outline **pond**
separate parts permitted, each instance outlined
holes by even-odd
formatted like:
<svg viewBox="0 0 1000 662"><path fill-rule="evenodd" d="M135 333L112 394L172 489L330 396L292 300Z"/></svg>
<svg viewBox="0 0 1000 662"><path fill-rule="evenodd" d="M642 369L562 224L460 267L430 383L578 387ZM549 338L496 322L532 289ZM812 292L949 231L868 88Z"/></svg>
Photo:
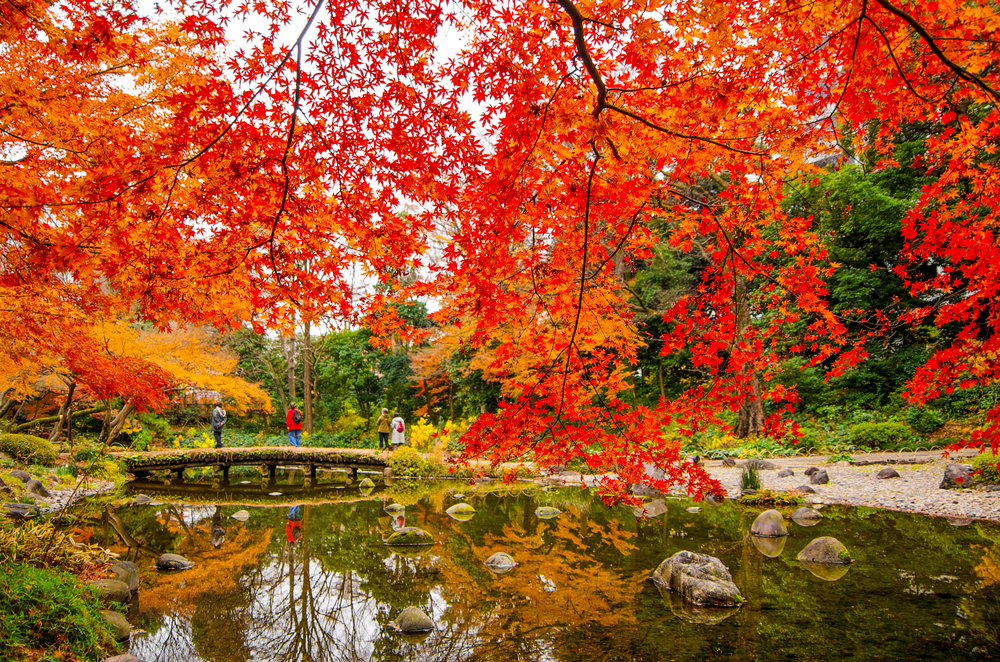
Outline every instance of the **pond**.
<svg viewBox="0 0 1000 662"><path fill-rule="evenodd" d="M670 498L654 503L650 519L638 520L629 507L607 508L594 494L576 487L545 491L534 485L495 486L400 481L365 495L354 486L322 493L323 504L296 495L295 503L209 504L207 487L199 503L161 502L117 508L116 516L140 548L115 548L134 557L146 576L130 621L145 633L133 637L131 651L145 662L207 661L470 660L660 661L665 660L909 660L998 659L1000 635L1000 527L868 509L827 507L817 525L805 528L788 520L790 534L782 549L763 554L748 533L757 512L728 501L718 506ZM659 590L648 578L661 561L682 549L717 556L729 569L748 602L738 609L695 610ZM818 536L833 536L843 542L856 560L839 579L818 577L796 560L797 552ZM405 505L405 525L421 527L435 536L435 546L395 551L382 543L398 522L383 511L390 502ZM421 607L437 623L437 630L421 639L396 634L388 625L407 605ZM151 569L157 554L175 552L196 563L190 570L168 574ZM483 562L497 551L507 552L520 564L507 574L493 574ZM445 510L463 501L477 510L469 521L452 520ZM112 528L93 525L93 540L114 546ZM554 519L540 519L534 512L543 505L563 511ZM242 509L250 515L244 523L231 517Z"/></svg>

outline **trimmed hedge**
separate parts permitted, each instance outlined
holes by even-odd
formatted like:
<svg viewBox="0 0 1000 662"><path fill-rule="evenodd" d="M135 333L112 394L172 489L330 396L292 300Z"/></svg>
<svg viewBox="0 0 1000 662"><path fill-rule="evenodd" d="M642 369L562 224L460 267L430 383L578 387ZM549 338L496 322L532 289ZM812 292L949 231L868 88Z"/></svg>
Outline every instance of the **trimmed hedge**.
<svg viewBox="0 0 1000 662"><path fill-rule="evenodd" d="M882 423L866 422L857 424L851 427L848 433L851 443L857 446L861 446L873 449L889 450L912 443L917 440L909 427L901 423L887 422Z"/></svg>
<svg viewBox="0 0 1000 662"><path fill-rule="evenodd" d="M45 439L31 435L23 434L2 434L0 438L0 451L9 455L20 462L49 466L53 466L58 458L54 446Z"/></svg>

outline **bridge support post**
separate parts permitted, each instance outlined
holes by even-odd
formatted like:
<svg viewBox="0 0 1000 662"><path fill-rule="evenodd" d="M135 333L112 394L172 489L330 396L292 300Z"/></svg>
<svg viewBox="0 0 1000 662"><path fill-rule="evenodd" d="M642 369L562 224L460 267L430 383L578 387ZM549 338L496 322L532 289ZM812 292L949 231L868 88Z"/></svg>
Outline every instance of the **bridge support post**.
<svg viewBox="0 0 1000 662"><path fill-rule="evenodd" d="M269 483L273 485L276 481L276 465L269 465Z"/></svg>
<svg viewBox="0 0 1000 662"><path fill-rule="evenodd" d="M313 465L309 465L309 473L310 483L313 487L316 485L317 469L316 465L312 464Z"/></svg>
<svg viewBox="0 0 1000 662"><path fill-rule="evenodd" d="M178 468L174 470L176 474L177 479L179 482L183 482L184 478L184 468Z"/></svg>
<svg viewBox="0 0 1000 662"><path fill-rule="evenodd" d="M228 482L229 480L229 473L230 467L227 465L223 465L222 469L223 477L224 481Z"/></svg>
<svg viewBox="0 0 1000 662"><path fill-rule="evenodd" d="M357 467L350 467L348 470L348 475L352 481L356 481L357 479L358 471Z"/></svg>

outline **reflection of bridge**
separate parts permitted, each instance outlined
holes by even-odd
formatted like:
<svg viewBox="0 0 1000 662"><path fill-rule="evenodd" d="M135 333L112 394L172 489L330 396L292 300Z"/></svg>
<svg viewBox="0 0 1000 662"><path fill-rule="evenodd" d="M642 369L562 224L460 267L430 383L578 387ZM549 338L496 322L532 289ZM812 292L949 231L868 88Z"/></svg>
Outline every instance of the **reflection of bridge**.
<svg viewBox="0 0 1000 662"><path fill-rule="evenodd" d="M137 477L145 477L155 472L175 473L178 480L183 481L183 472L189 468L212 467L217 473L221 471L223 480L228 481L230 466L256 466L269 475L269 482L274 483L276 468L281 467L303 467L307 472L312 485L316 484L316 472L318 468L347 472L350 478L356 478L359 471L385 473L388 467L386 458L373 450L287 447L251 447L247 448L195 449L183 449L162 451L113 453L109 455L123 462L127 471Z"/></svg>

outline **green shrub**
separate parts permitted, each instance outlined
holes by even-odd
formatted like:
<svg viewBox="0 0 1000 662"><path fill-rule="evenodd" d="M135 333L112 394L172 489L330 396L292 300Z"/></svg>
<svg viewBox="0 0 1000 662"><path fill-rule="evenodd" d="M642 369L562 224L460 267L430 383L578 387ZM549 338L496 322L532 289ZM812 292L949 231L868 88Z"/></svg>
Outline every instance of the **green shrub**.
<svg viewBox="0 0 1000 662"><path fill-rule="evenodd" d="M0 451L9 455L20 462L29 462L46 466L51 466L55 464L57 458L57 454L53 445L46 440L32 435L20 434L5 434L0 436Z"/></svg>
<svg viewBox="0 0 1000 662"><path fill-rule="evenodd" d="M975 476L975 482L983 484L1000 484L1000 473L997 469L997 465L1000 464L1000 456L994 455L989 449L973 458L972 465L977 472Z"/></svg>
<svg viewBox="0 0 1000 662"><path fill-rule="evenodd" d="M5 660L36 660L40 650L57 659L103 659L116 648L111 628L100 613L102 608L91 590L81 585L78 579L68 572L39 569L20 564L12 564L0 574L0 594L5 598L0 604L0 657Z"/></svg>
<svg viewBox="0 0 1000 662"><path fill-rule="evenodd" d="M905 419L908 425L918 432L928 434L933 432L943 426L946 421L944 417L936 410L928 408L918 407L909 407L905 413Z"/></svg>
<svg viewBox="0 0 1000 662"><path fill-rule="evenodd" d="M904 424L892 422L877 423L871 422L855 424L848 430L848 436L853 444L873 449L891 449L914 442L915 438L910 428Z"/></svg>
<svg viewBox="0 0 1000 662"><path fill-rule="evenodd" d="M402 446L392 452L388 462L390 467L395 474L400 476L421 477L447 475L447 470L443 467L438 467L426 457L411 447L407 446Z"/></svg>
<svg viewBox="0 0 1000 662"><path fill-rule="evenodd" d="M164 417L150 413L141 413L138 417L140 422L150 434L152 438L162 441L172 438L172 435L169 422Z"/></svg>
<svg viewBox="0 0 1000 662"><path fill-rule="evenodd" d="M88 462L102 453L102 446L98 444L88 443L77 449L73 456L75 461Z"/></svg>

